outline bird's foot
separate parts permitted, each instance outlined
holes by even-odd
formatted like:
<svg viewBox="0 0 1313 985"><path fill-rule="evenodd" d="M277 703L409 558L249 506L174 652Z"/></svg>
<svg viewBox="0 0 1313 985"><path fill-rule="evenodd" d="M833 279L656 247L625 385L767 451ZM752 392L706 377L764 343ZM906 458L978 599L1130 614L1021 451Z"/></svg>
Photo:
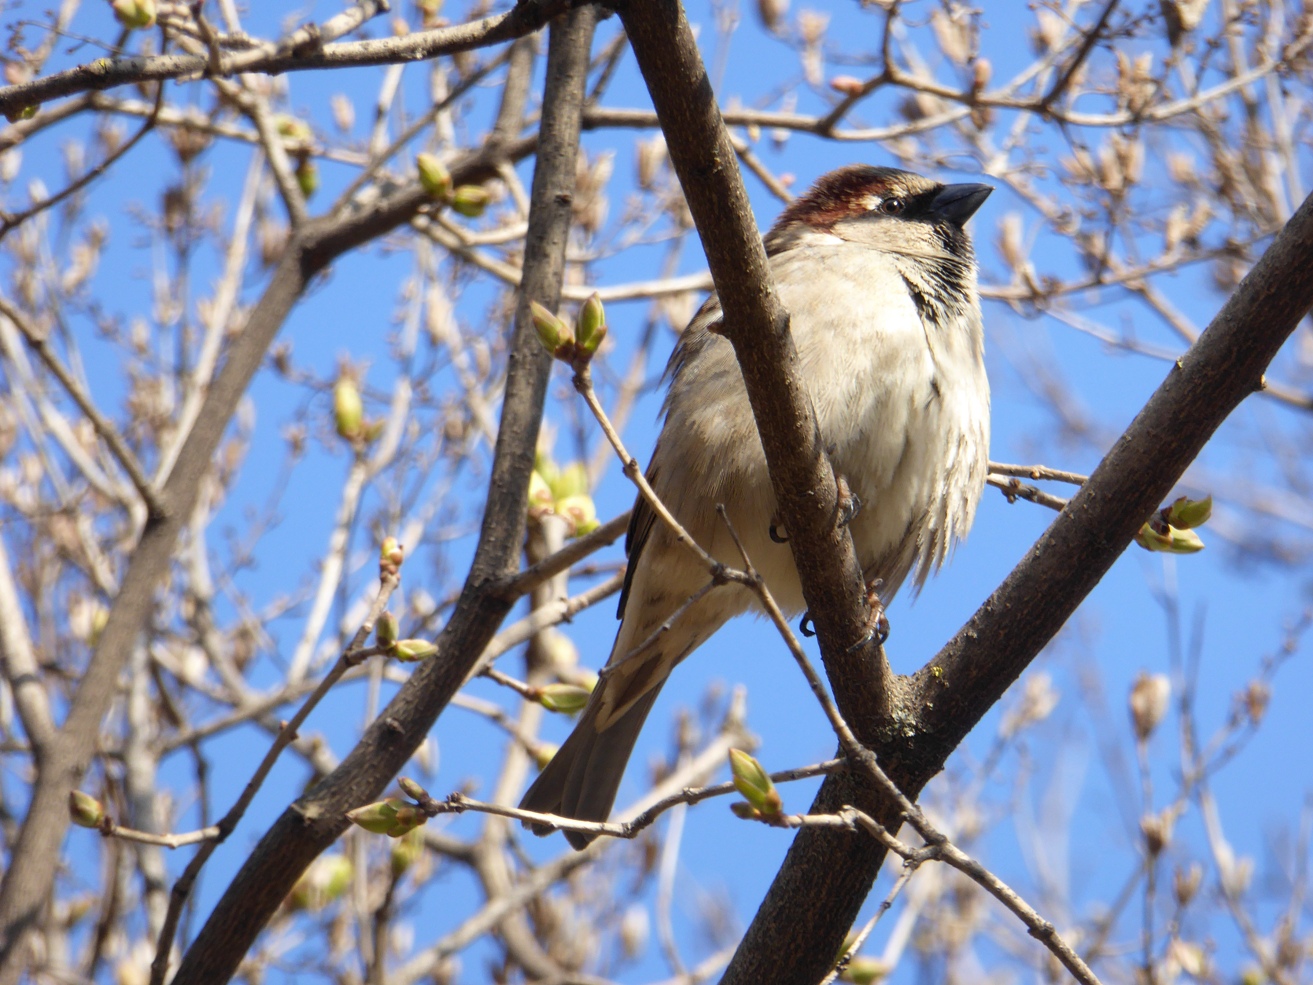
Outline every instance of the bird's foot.
<svg viewBox="0 0 1313 985"><path fill-rule="evenodd" d="M866 631L862 637L850 647L848 652L855 651L873 640L880 646L884 645L890 635L890 625L883 602L878 594L883 585L883 579L876 578L866 583L867 602L870 608L870 616Z"/></svg>
<svg viewBox="0 0 1313 985"><path fill-rule="evenodd" d="M862 501L851 489L845 477L840 474L836 474L837 497L836 506L836 524L840 527L846 526L852 522L860 512L862 508Z"/></svg>
<svg viewBox="0 0 1313 985"><path fill-rule="evenodd" d="M837 497L836 502L836 526L845 528L860 512L863 505L861 500L851 489L847 481L842 475L836 474ZM777 544L784 544L788 542L788 535L777 517L773 517L768 530L771 541Z"/></svg>
<svg viewBox="0 0 1313 985"><path fill-rule="evenodd" d="M877 578L866 583L867 603L871 610L867 630L859 640L849 647L848 652L853 652L874 640L882 647L890 635L890 625L879 591L883 586L883 579ZM809 609L800 619L799 630L806 637L812 637L816 635Z"/></svg>

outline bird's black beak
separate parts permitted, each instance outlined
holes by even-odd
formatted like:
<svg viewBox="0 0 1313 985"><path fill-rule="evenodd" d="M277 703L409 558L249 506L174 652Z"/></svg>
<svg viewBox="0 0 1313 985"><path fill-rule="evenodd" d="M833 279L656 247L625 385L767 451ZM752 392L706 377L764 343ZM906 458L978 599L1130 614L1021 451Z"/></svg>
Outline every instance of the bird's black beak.
<svg viewBox="0 0 1313 985"><path fill-rule="evenodd" d="M927 212L934 221L949 221L960 227L964 225L976 212L993 190L993 186L977 183L961 183L946 186L939 191L931 201Z"/></svg>

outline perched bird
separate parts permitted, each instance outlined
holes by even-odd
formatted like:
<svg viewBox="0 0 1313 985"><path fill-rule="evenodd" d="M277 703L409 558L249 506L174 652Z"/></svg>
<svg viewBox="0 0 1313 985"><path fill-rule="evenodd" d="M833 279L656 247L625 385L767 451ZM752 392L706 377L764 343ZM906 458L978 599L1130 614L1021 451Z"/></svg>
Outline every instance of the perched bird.
<svg viewBox="0 0 1313 985"><path fill-rule="evenodd" d="M857 165L830 172L786 208L764 239L771 270L790 323L802 373L831 463L861 504L849 527L866 578L887 601L910 573L919 586L971 526L988 470L989 405L975 259L964 225L993 190L985 184L942 184L899 169ZM689 603L711 580L706 568L638 498L626 540L628 567L620 604L622 622L606 668L576 728L520 801L522 809L593 821L606 821L641 726L672 669L733 616L757 606L752 592L737 583L714 587ZM771 534L776 504L756 426L733 349L716 331L723 314L713 293L683 333L668 364L664 424L646 474L656 493L695 540L718 560L737 567L742 560L716 507L721 505L782 610L796 614L805 606L790 547ZM581 850L592 837L567 831L569 842Z"/></svg>

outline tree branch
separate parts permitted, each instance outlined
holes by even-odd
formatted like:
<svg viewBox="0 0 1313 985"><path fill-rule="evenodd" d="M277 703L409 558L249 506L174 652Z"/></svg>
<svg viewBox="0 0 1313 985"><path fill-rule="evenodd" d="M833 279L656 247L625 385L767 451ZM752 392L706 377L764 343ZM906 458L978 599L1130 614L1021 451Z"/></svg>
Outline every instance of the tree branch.
<svg viewBox="0 0 1313 985"><path fill-rule="evenodd" d="M212 54L144 55L97 59L84 65L27 82L0 88L0 113L17 113L20 109L70 95L138 83L192 77L231 77L246 73L281 74L287 72L340 67L382 65L420 61L480 48L534 33L567 6L566 0L521 0L509 12L466 23L397 37L331 44L310 42L300 45L261 43L252 48L223 51L216 66Z"/></svg>

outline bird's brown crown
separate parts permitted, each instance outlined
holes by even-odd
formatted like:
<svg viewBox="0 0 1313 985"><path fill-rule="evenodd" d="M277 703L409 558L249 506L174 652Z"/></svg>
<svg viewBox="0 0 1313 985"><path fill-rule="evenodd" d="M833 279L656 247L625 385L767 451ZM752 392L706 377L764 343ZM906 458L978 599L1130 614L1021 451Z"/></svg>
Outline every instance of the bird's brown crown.
<svg viewBox="0 0 1313 985"><path fill-rule="evenodd" d="M914 173L892 168L858 164L840 168L824 175L804 194L788 205L778 218L771 232L799 222L821 230L831 229L837 221L871 212L885 203L899 202L908 207L930 199L942 186L936 182Z"/></svg>

